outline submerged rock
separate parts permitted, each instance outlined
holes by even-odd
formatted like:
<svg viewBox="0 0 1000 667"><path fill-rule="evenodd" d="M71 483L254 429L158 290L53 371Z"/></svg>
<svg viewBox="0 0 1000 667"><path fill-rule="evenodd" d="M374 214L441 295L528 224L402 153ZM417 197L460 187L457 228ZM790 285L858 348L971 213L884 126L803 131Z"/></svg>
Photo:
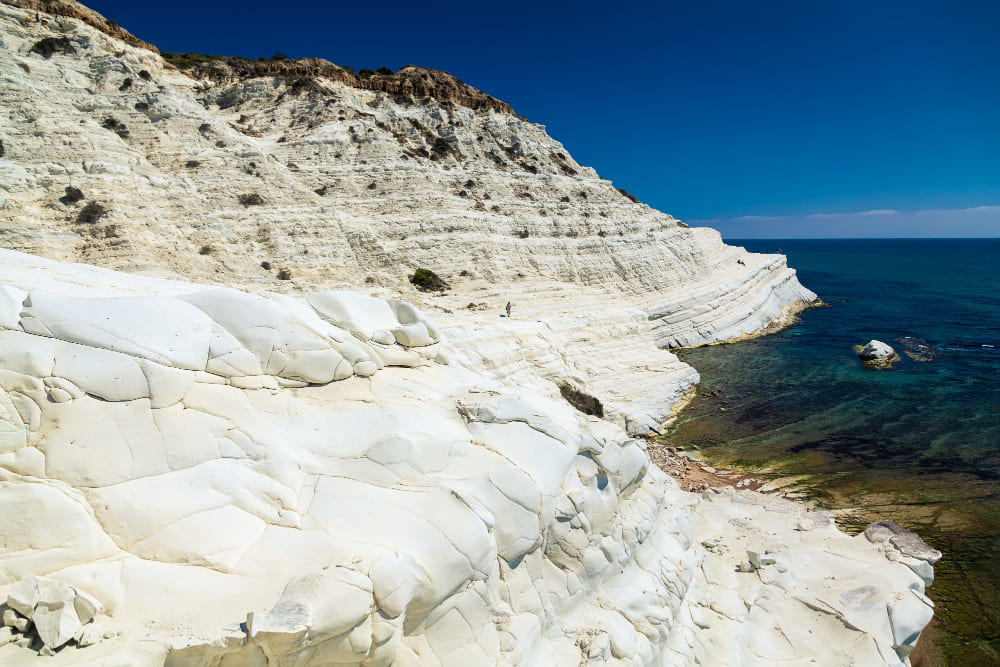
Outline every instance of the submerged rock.
<svg viewBox="0 0 1000 667"><path fill-rule="evenodd" d="M926 340L909 336L895 339L896 342L903 346L905 355L911 359L918 362L929 362L934 361L939 358L942 354L940 350L934 347Z"/></svg>

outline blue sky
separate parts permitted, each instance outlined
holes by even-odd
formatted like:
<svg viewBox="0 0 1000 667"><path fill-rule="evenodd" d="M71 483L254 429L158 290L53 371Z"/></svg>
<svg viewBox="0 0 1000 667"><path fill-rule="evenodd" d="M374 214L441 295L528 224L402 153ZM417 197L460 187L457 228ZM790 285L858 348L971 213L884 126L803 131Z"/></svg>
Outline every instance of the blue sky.
<svg viewBox="0 0 1000 667"><path fill-rule="evenodd" d="M133 0L94 0L88 5L163 50L250 56L322 57L356 69L413 64L445 70L512 105L518 113L542 125L580 161L649 204L693 224L710 224L731 238L881 236L1000 236L1000 2L800 2L467 2L279 3L254 1L140 3Z"/></svg>

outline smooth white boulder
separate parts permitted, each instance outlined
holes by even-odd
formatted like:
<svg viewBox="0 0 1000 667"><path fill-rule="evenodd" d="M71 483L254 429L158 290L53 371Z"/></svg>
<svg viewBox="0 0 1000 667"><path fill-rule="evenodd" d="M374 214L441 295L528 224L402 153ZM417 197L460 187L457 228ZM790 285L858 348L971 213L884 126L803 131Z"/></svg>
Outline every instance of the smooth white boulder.
<svg viewBox="0 0 1000 667"><path fill-rule="evenodd" d="M88 346L148 359L165 365L193 370L203 369L207 360L207 345L211 327L209 319L196 309L181 301L156 297L101 297L85 298L66 296L36 288L30 292L21 312L21 326L26 331Z"/></svg>
<svg viewBox="0 0 1000 667"><path fill-rule="evenodd" d="M103 609L102 604L93 597L61 581L32 575L23 578L14 583L7 592L7 608L4 612L4 625L12 626L23 634L34 631L45 647L50 650L58 649L84 632L83 628Z"/></svg>
<svg viewBox="0 0 1000 667"><path fill-rule="evenodd" d="M18 613L23 617L30 619L38 599L38 577L30 576L19 580L12 585L8 591L6 603L9 608ZM4 623L7 624L7 618L6 614L4 618Z"/></svg>
<svg viewBox="0 0 1000 667"><path fill-rule="evenodd" d="M32 619L39 637L45 645L53 649L61 647L72 638L83 624L76 612L73 602L75 594L71 587L61 582L48 580L39 582L38 591L38 599L32 614Z"/></svg>

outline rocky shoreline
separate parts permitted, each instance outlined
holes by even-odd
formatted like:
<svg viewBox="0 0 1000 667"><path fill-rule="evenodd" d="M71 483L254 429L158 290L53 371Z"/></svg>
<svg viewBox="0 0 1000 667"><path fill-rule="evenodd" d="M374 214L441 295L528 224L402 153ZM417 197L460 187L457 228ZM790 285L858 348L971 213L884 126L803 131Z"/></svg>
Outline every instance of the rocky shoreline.
<svg viewBox="0 0 1000 667"><path fill-rule="evenodd" d="M155 665L182 659L194 665L280 654L310 665L330 659L363 665L412 660L422 653L443 664L562 664L570 660L708 665L742 656L744 664L771 664L787 655L904 664L931 612L923 593L935 556L874 536L852 538L839 532L829 518L783 499L740 489L757 485L631 438L611 422L584 416L561 399L495 380L462 364L434 322L407 303L330 290L299 299L150 279L0 250L0 373L4 379L0 507L36 506L31 525L5 530L0 562L19 591L25 578L44 574L99 603L98 623L108 636L85 648L69 630L43 652ZM0 647L0 658L27 659L20 641ZM844 557L864 567L839 568Z"/></svg>

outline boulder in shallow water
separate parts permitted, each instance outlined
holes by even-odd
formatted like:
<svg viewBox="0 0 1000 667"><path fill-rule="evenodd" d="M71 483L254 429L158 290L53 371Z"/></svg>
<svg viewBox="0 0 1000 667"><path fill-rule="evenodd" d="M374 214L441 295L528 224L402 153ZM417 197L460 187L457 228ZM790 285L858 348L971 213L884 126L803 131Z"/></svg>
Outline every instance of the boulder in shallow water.
<svg viewBox="0 0 1000 667"><path fill-rule="evenodd" d="M899 357L893 348L884 342L873 339L863 346L856 347L859 359L868 367L878 369L887 369L892 367L895 363L899 361Z"/></svg>

